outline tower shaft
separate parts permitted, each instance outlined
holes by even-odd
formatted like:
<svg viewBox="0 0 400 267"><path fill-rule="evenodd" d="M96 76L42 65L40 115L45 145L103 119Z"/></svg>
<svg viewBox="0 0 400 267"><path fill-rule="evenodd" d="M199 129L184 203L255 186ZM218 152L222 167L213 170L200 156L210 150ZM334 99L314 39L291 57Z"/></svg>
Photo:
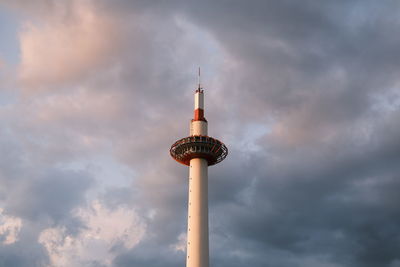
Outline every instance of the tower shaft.
<svg viewBox="0 0 400 267"><path fill-rule="evenodd" d="M195 158L190 160L189 181L188 223L187 236L187 256L186 267L209 267L209 250L208 227L208 164L207 160L200 158Z"/></svg>

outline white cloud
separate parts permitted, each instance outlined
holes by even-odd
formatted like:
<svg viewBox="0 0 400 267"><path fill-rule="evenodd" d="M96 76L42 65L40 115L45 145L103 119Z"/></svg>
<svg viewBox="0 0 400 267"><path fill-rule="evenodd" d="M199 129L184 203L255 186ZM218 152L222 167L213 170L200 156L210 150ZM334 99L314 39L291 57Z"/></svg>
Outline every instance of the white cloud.
<svg viewBox="0 0 400 267"><path fill-rule="evenodd" d="M182 233L178 236L177 240L178 239L176 243L173 244L169 247L176 251L179 251L186 252L187 235L186 233Z"/></svg>
<svg viewBox="0 0 400 267"><path fill-rule="evenodd" d="M6 215L3 215L3 209L0 208L0 240L3 244L7 245L12 244L18 241L18 236L22 226L22 221L20 218Z"/></svg>
<svg viewBox="0 0 400 267"><path fill-rule="evenodd" d="M110 266L112 260L116 253L123 249L130 249L140 242L144 235L146 227L135 212L131 209L120 207L115 210L110 210L97 201L94 201L89 209L78 209L75 213L85 224L87 227L76 236L67 233L67 229L63 227L48 228L42 231L38 240L47 250L50 258L51 266L61 267L68 266L83 266L91 262L96 262Z"/></svg>

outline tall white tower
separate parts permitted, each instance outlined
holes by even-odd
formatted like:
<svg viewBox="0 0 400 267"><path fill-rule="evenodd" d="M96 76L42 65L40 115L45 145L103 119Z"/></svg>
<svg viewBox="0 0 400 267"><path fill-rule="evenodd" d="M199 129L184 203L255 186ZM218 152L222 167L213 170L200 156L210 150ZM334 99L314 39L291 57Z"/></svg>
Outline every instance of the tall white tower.
<svg viewBox="0 0 400 267"><path fill-rule="evenodd" d="M179 140L173 144L170 150L171 156L177 161L185 165L190 166L189 171L188 223L187 236L187 250L186 267L209 267L209 248L208 215L208 166L216 164L222 161L227 155L228 151L226 146L218 140L208 136L207 121L204 116L204 91L201 87L199 82L198 88L195 92L194 99L194 117L191 121L190 126L190 136Z"/></svg>

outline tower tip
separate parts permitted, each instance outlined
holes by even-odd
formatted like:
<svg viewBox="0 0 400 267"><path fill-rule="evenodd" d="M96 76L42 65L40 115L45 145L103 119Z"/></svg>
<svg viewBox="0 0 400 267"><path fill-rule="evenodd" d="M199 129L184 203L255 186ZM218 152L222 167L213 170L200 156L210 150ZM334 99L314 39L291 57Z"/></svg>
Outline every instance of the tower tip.
<svg viewBox="0 0 400 267"><path fill-rule="evenodd" d="M203 88L201 86L201 70L199 66L198 68L198 87L196 91L200 91L198 92L202 91Z"/></svg>

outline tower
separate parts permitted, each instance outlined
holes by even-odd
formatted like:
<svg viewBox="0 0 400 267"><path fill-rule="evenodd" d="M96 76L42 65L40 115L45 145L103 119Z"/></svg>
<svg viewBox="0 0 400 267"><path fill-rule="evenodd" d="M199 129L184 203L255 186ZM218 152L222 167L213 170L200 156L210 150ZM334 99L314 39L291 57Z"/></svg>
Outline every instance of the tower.
<svg viewBox="0 0 400 267"><path fill-rule="evenodd" d="M194 94L194 117L191 121L190 126L190 136L181 139L177 141L171 146L170 153L173 158L180 163L189 166L189 181L188 204L187 252L186 267L209 267L209 248L208 215L208 166L214 165L224 160L228 152L227 148L223 143L216 139L208 136L207 121L204 116L204 91L200 84Z"/></svg>

